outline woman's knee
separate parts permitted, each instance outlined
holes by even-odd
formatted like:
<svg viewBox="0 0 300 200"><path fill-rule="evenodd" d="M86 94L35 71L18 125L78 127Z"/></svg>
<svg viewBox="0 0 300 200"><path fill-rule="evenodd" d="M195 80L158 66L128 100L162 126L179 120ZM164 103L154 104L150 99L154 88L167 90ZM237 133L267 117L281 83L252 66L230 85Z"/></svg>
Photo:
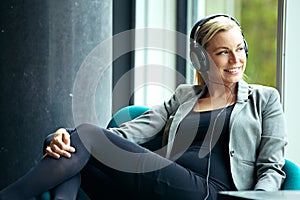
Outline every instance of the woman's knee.
<svg viewBox="0 0 300 200"><path fill-rule="evenodd" d="M83 123L79 125L76 128L76 130L81 139L87 138L85 139L92 137L92 139L95 135L99 136L98 135L104 134L104 130L106 129L102 128L102 127L87 123Z"/></svg>
<svg viewBox="0 0 300 200"><path fill-rule="evenodd" d="M83 123L79 125L76 127L77 132L78 130L83 131L98 131L104 128L97 126L93 124L87 123Z"/></svg>
<svg viewBox="0 0 300 200"><path fill-rule="evenodd" d="M88 150L90 150L93 146L98 145L99 145L105 136L105 130L107 130L103 128L92 124L87 123L83 123L76 127L76 131L81 141Z"/></svg>

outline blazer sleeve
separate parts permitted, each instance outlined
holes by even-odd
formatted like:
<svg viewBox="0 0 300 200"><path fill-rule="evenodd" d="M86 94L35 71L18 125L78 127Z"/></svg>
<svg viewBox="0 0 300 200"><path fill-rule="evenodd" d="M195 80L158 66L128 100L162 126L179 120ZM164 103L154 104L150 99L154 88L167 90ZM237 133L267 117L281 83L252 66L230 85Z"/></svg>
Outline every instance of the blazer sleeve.
<svg viewBox="0 0 300 200"><path fill-rule="evenodd" d="M285 173L283 172L282 168L285 162L284 157L284 150L287 143L286 138L286 131L284 115L280 101L279 94L277 90L272 88L273 89L267 91L271 95L267 95L266 103L261 107L262 117L262 129L260 145L258 151L258 155L256 164L257 170L257 182L254 189L257 190L264 190L269 191L276 190L280 189L282 183L285 177Z"/></svg>
<svg viewBox="0 0 300 200"><path fill-rule="evenodd" d="M133 142L140 144L144 143L150 140L159 134L163 130L168 119L171 114L176 111L180 103L178 96L181 96L182 92L182 87L179 86L169 100L160 105L156 106L142 114L142 115L130 121L126 122L122 124L117 128L109 128L109 130Z"/></svg>

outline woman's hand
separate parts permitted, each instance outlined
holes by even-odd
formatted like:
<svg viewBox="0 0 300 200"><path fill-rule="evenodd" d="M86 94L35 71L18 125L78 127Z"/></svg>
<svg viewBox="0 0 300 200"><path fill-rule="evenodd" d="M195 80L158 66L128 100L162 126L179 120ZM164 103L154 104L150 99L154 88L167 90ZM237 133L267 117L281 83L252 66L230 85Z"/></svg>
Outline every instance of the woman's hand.
<svg viewBox="0 0 300 200"><path fill-rule="evenodd" d="M52 140L49 145L46 149L46 153L44 156L44 157L47 155L51 156L57 159L61 157L59 156L63 156L69 158L71 157L71 153L75 152L75 148L71 146L70 135L64 128L59 128L54 134L54 136Z"/></svg>

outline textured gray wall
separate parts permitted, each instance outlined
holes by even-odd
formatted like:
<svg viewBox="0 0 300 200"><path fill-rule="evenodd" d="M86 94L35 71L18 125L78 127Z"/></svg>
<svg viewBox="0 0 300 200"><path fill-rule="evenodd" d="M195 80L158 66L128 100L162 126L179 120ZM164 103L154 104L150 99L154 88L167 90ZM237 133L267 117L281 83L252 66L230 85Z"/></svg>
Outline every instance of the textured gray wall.
<svg viewBox="0 0 300 200"><path fill-rule="evenodd" d="M74 127L74 120L72 110L72 95L76 74L84 60L92 50L104 40L112 36L112 0L77 1L69 0L48 0L44 1L36 0L3 0L0 6L0 22L1 74L0 85L1 89L0 104L0 189L12 182L29 170L40 158L42 154L42 142L46 135L59 127ZM97 100L95 109L100 122L105 124L111 112L111 72L107 72L101 80L96 94Z"/></svg>

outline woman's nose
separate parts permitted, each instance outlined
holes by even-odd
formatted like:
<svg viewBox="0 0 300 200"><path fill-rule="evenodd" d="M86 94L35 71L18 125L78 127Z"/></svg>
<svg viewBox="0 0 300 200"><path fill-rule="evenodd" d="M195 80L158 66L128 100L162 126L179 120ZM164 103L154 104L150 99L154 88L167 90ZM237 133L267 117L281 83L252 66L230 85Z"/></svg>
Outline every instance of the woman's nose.
<svg viewBox="0 0 300 200"><path fill-rule="evenodd" d="M235 63L238 62L238 53L232 52L230 54L229 60L231 63Z"/></svg>

